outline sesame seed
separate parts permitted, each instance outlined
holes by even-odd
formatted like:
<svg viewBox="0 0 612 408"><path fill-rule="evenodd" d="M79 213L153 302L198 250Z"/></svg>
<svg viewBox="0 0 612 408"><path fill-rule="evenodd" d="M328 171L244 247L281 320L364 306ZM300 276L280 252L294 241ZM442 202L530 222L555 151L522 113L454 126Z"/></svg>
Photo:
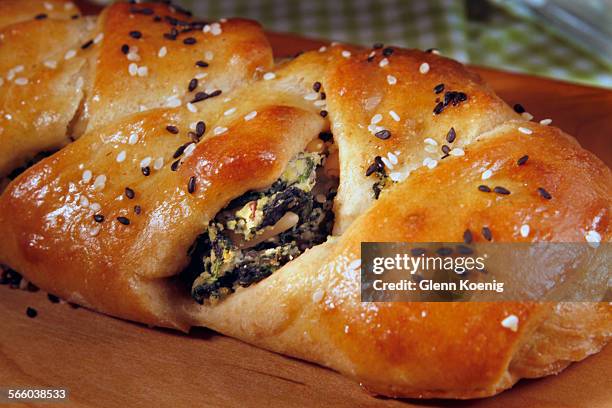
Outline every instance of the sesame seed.
<svg viewBox="0 0 612 408"><path fill-rule="evenodd" d="M495 186L497 187L494 187L493 191L498 194L503 195L509 195L510 193L510 191L505 188L500 186Z"/></svg>
<svg viewBox="0 0 612 408"><path fill-rule="evenodd" d="M383 118L381 114L375 114L371 119L371 124L376 124L380 122Z"/></svg>
<svg viewBox="0 0 612 408"><path fill-rule="evenodd" d="M445 85L442 83L441 83L437 85L433 88L435 94L439 94L444 91Z"/></svg>
<svg viewBox="0 0 612 408"><path fill-rule="evenodd" d="M94 44L98 44L102 41L104 37L104 33L100 33L95 36L97 37L94 37L93 42Z"/></svg>
<svg viewBox="0 0 612 408"><path fill-rule="evenodd" d="M198 121L196 125L195 132L197 137L201 137L205 132L206 128L205 122L203 121Z"/></svg>
<svg viewBox="0 0 612 408"><path fill-rule="evenodd" d="M470 230L468 229L466 229L463 234L463 240L465 244L471 244L473 240L473 236Z"/></svg>
<svg viewBox="0 0 612 408"><path fill-rule="evenodd" d="M17 86L18 85L22 86L27 84L28 83L28 79L23 77L20 77L16 79L15 78L14 82Z"/></svg>
<svg viewBox="0 0 612 408"><path fill-rule="evenodd" d="M593 230L589 230L585 235L585 238L591 247L596 248L598 247L601 242L601 236L597 231Z"/></svg>
<svg viewBox="0 0 612 408"><path fill-rule="evenodd" d="M441 101L437 103L433 110L433 113L436 115L440 114L443 111L444 107L444 103Z"/></svg>
<svg viewBox="0 0 612 408"><path fill-rule="evenodd" d="M140 31L136 31L136 30L134 31L130 31L129 33L130 37L131 37L135 39L140 39L142 37L142 33Z"/></svg>
<svg viewBox="0 0 612 408"><path fill-rule="evenodd" d="M550 200L552 197L548 191L541 187L537 187L539 188L537 190L541 197L542 197L545 199Z"/></svg>
<svg viewBox="0 0 612 408"><path fill-rule="evenodd" d="M163 167L164 161L163 157L160 157L156 159L153 164L153 168L156 170L160 170Z"/></svg>
<svg viewBox="0 0 612 408"><path fill-rule="evenodd" d="M138 67L137 72L138 76L143 77L148 75L148 67L144 66L140 66L142 67Z"/></svg>
<svg viewBox="0 0 612 408"><path fill-rule="evenodd" d="M213 133L215 135L220 135L226 132L229 129L226 127L219 126L214 128Z"/></svg>
<svg viewBox="0 0 612 408"><path fill-rule="evenodd" d="M381 160L382 162L387 168L392 169L394 168L394 166L392 162L386 157L381 157Z"/></svg>
<svg viewBox="0 0 612 408"><path fill-rule="evenodd" d="M132 76L136 76L138 72L138 67L136 63L130 63L128 67L128 71L131 77Z"/></svg>
<svg viewBox="0 0 612 408"><path fill-rule="evenodd" d="M117 155L116 160L119 164L120 163L124 161L125 161L126 157L126 151L122 151Z"/></svg>
<svg viewBox="0 0 612 408"><path fill-rule="evenodd" d="M383 49L382 54L386 57L388 57L392 55L394 51L392 47L387 47Z"/></svg>
<svg viewBox="0 0 612 408"><path fill-rule="evenodd" d="M189 101L186 105L187 109L191 112L193 113L197 113L198 111L197 107L192 103L190 102Z"/></svg>
<svg viewBox="0 0 612 408"><path fill-rule="evenodd" d="M387 81L389 85L395 85L397 82L397 80L395 76L391 75L387 75Z"/></svg>
<svg viewBox="0 0 612 408"><path fill-rule="evenodd" d="M128 140L128 144L133 145L137 143L138 141L138 135L136 133L133 133L129 136Z"/></svg>
<svg viewBox="0 0 612 408"><path fill-rule="evenodd" d="M519 231L520 235L524 238L528 237L530 232L530 226L527 224L525 224L521 226Z"/></svg>
<svg viewBox="0 0 612 408"><path fill-rule="evenodd" d="M392 118L394 121L398 122L400 121L400 117L395 111L391 110L390 109L389 114Z"/></svg>
<svg viewBox="0 0 612 408"><path fill-rule="evenodd" d="M167 99L166 106L171 108L175 108L181 105L181 100L175 95Z"/></svg>
<svg viewBox="0 0 612 408"><path fill-rule="evenodd" d="M92 178L92 172L89 170L85 170L82 175L82 181L86 183L88 183Z"/></svg>
<svg viewBox="0 0 612 408"><path fill-rule="evenodd" d="M127 55L129 53L130 49L128 45L127 44L123 44L121 47L121 52L125 55Z"/></svg>
<svg viewBox="0 0 612 408"><path fill-rule="evenodd" d="M150 168L147 166L141 168L141 171L144 176L149 176L150 174Z"/></svg>
<svg viewBox="0 0 612 408"><path fill-rule="evenodd" d="M319 92L321 88L321 82L317 81L313 83L313 87L312 88L315 92Z"/></svg>
<svg viewBox="0 0 612 408"><path fill-rule="evenodd" d="M179 133L179 129L176 126L172 125L167 125L166 128L167 131L172 134L177 134ZM148 162L147 164L144 165L148 165Z"/></svg>
<svg viewBox="0 0 612 408"><path fill-rule="evenodd" d="M34 318L36 317L38 313L37 310L31 307L27 307L26 311L26 315L30 318Z"/></svg>
<svg viewBox="0 0 612 408"><path fill-rule="evenodd" d="M118 222L124 225L128 225L130 224L130 220L126 217L120 216L116 218Z"/></svg>
<svg viewBox="0 0 612 408"><path fill-rule="evenodd" d="M256 117L257 113L257 111L253 111L244 116L244 120L247 121L249 121Z"/></svg>
<svg viewBox="0 0 612 408"><path fill-rule="evenodd" d="M135 205L134 208L134 212L136 215L140 215L142 210L140 205Z"/></svg>
<svg viewBox="0 0 612 408"><path fill-rule="evenodd" d="M191 45L196 44L197 40L193 37L188 37L183 40L183 43L186 45Z"/></svg>
<svg viewBox="0 0 612 408"><path fill-rule="evenodd" d="M197 88L198 84L198 79L194 78L192 79L191 79L188 85L188 91L191 92Z"/></svg>
<svg viewBox="0 0 612 408"><path fill-rule="evenodd" d="M171 171L176 171L178 169L180 162L180 160L177 160L173 162L171 166Z"/></svg>
<svg viewBox="0 0 612 408"><path fill-rule="evenodd" d="M320 116L324 118L328 116L328 111L326 110L322 110L319 112Z"/></svg>
<svg viewBox="0 0 612 408"><path fill-rule="evenodd" d="M390 63L389 62L387 58L383 58L379 63L379 67L381 67L381 68L386 66Z"/></svg>
<svg viewBox="0 0 612 408"><path fill-rule="evenodd" d="M455 127L451 127L446 136L446 139L448 143L453 143L456 138L456 132L454 128Z"/></svg>
<svg viewBox="0 0 612 408"><path fill-rule="evenodd" d="M276 77L275 73L271 72L268 72L264 74L263 77L264 80L272 80L276 78Z"/></svg>
<svg viewBox="0 0 612 408"><path fill-rule="evenodd" d="M192 194L195 192L196 184L196 178L195 176L191 176L188 182L188 191L191 195Z"/></svg>
<svg viewBox="0 0 612 408"><path fill-rule="evenodd" d="M325 46L321 46L318 51L320 52L324 52L327 51L327 47Z"/></svg>
<svg viewBox="0 0 612 408"><path fill-rule="evenodd" d="M312 101L317 100L319 97L318 93L314 92L307 93L304 97L305 100Z"/></svg>
<svg viewBox="0 0 612 408"><path fill-rule="evenodd" d="M430 169L432 169L436 167L438 163L438 161L429 157L426 157L423 161L423 163L422 164Z"/></svg>
<svg viewBox="0 0 612 408"><path fill-rule="evenodd" d="M398 158L394 153L390 152L387 155L390 162L395 165L398 164Z"/></svg>
<svg viewBox="0 0 612 408"><path fill-rule="evenodd" d="M105 175L100 175L96 177L93 184L93 188L97 190L102 190L105 186L105 185L107 178Z"/></svg>
<svg viewBox="0 0 612 408"><path fill-rule="evenodd" d="M525 112L526 111L524 107L520 104L518 103L514 105L513 108L516 113L521 114Z"/></svg>
<svg viewBox="0 0 612 408"><path fill-rule="evenodd" d="M211 26L210 31L212 35L216 36L221 34L222 33L221 26L220 27L219 23L212 23Z"/></svg>
<svg viewBox="0 0 612 408"><path fill-rule="evenodd" d="M89 207L93 212L97 212L101 210L101 205L98 203L91 203Z"/></svg>
<svg viewBox="0 0 612 408"><path fill-rule="evenodd" d="M492 239L492 235L491 230L487 227L486 226L482 228L482 233L484 237L487 241L491 241Z"/></svg>
<svg viewBox="0 0 612 408"><path fill-rule="evenodd" d="M454 148L448 153L452 156L456 156L457 157L466 155L463 149L459 148Z"/></svg>
<svg viewBox="0 0 612 408"><path fill-rule="evenodd" d="M152 158L150 157L145 157L140 163L140 167L145 167L149 166L152 161Z"/></svg>
<svg viewBox="0 0 612 408"><path fill-rule="evenodd" d="M57 62L53 60L48 60L44 62L43 65L48 68L53 69L57 68Z"/></svg>
<svg viewBox="0 0 612 408"><path fill-rule="evenodd" d="M48 15L44 13L42 13L35 16L36 21L37 20L40 20L45 19L49 16Z"/></svg>
<svg viewBox="0 0 612 408"><path fill-rule="evenodd" d="M552 119L546 118L548 119L542 119L539 123L542 125L546 126L551 124L552 123Z"/></svg>
<svg viewBox="0 0 612 408"><path fill-rule="evenodd" d="M423 62L420 66L419 68L419 72L422 74L425 74L429 72L430 68L429 64L427 62Z"/></svg>
<svg viewBox="0 0 612 408"><path fill-rule="evenodd" d="M489 168L482 173L481 178L482 180L486 180L490 178L492 176L492 172Z"/></svg>
<svg viewBox="0 0 612 408"><path fill-rule="evenodd" d="M491 190L488 186L484 185L479 185L478 188L479 191L488 193L492 191Z"/></svg>
<svg viewBox="0 0 612 408"><path fill-rule="evenodd" d="M206 62L201 60L197 60L199 61L196 61L195 65L198 67L204 68L209 66L210 65Z"/></svg>
<svg viewBox="0 0 612 408"><path fill-rule="evenodd" d="M157 55L158 55L159 58L162 58L166 56L167 54L167 50L166 46L162 46L159 50Z"/></svg>
<svg viewBox="0 0 612 408"><path fill-rule="evenodd" d="M105 219L104 215L100 214L95 214L93 217L94 221L98 223L102 223Z"/></svg>
<svg viewBox="0 0 612 408"><path fill-rule="evenodd" d="M509 316L502 320L501 324L503 327L508 329L514 332L517 332L518 328L519 320L517 316L515 315L509 315Z"/></svg>
<svg viewBox="0 0 612 408"><path fill-rule="evenodd" d="M93 46L94 41L95 40L91 39L89 40L83 44L81 45L81 49L84 49L82 50L89 48L92 44Z"/></svg>
<svg viewBox="0 0 612 408"><path fill-rule="evenodd" d="M205 51L204 55L205 59L209 60L209 61L213 60L214 56L214 54L213 52L209 50L210 51Z"/></svg>
<svg viewBox="0 0 612 408"><path fill-rule="evenodd" d="M529 121L533 119L533 115L531 113L527 112L523 112L521 115L524 119Z"/></svg>
<svg viewBox="0 0 612 408"><path fill-rule="evenodd" d="M519 127L518 130L522 133L529 135L533 133L533 131L531 129L523 127Z"/></svg>
<svg viewBox="0 0 612 408"><path fill-rule="evenodd" d="M383 140L389 139L391 136L391 132L388 130L386 128L375 133L375 136Z"/></svg>
<svg viewBox="0 0 612 408"><path fill-rule="evenodd" d="M341 53L341 55L345 58L350 58L351 54L351 52L347 50L343 50Z"/></svg>
<svg viewBox="0 0 612 408"><path fill-rule="evenodd" d="M528 161L529 157L528 155L525 155L521 157L517 160L517 164L520 166L523 165Z"/></svg>
<svg viewBox="0 0 612 408"><path fill-rule="evenodd" d="M429 144L427 145L437 146L438 144L438 142L432 138L428 137L429 138L424 139L424 143Z"/></svg>
<svg viewBox="0 0 612 408"><path fill-rule="evenodd" d="M128 187L126 187L125 190L125 194L128 199L133 199L135 197L135 193L134 190Z"/></svg>

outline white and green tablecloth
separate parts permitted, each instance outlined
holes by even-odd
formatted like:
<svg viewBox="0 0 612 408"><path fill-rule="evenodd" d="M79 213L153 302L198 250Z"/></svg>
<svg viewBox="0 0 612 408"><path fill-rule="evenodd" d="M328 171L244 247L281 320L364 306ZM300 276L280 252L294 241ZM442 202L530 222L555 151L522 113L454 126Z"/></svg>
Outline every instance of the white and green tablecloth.
<svg viewBox="0 0 612 408"><path fill-rule="evenodd" d="M459 0L311 0L306 1L276 0L178 0L180 4L194 11L196 15L214 19L222 17L239 16L258 20L269 30L296 33L312 37L368 45L376 42L423 49L438 48L446 55L463 62L552 77L565 80L612 88L612 70L597 56L596 51L590 52L576 46L562 37L513 12L509 2L497 1L486 21L478 21L468 18L465 1Z"/></svg>

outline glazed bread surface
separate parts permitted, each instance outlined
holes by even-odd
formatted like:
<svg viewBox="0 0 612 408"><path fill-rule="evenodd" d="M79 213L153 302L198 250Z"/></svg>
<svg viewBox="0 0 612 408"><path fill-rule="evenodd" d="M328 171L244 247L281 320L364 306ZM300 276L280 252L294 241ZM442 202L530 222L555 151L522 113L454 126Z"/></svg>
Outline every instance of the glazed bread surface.
<svg viewBox="0 0 612 408"><path fill-rule="evenodd" d="M1 93L0 176L6 176L43 151L61 149L18 175L0 196L0 263L18 271L44 290L103 313L152 325L187 330L193 326L205 326L259 346L328 366L362 383L371 392L394 397L467 398L490 396L512 386L517 380L556 373L604 347L612 334L612 308L607 302L369 303L360 299L360 246L362 242L463 242L468 230L473 243L555 242L605 244L610 241L612 173L602 162L559 129L527 121L505 104L481 79L460 64L433 53L396 48L372 49L332 45L274 65L270 47L261 28L254 22L230 19L206 24L163 4L116 4L106 9L95 21L58 15L36 20L42 2L31 1L25 9L3 5L11 17L0 20L3 37L16 36L15 44L0 42ZM334 233L259 282L239 289L218 302L199 304L192 299L180 273L189 265L193 245L212 219L236 197L273 185L293 157L330 132L338 153L340 180L334 204ZM576 274L559 267L553 275L534 271L529 284L544 294L554 282ZM603 297L606 287L597 276L577 282L576 291ZM17 57L27 36L36 36L46 44ZM33 64L6 78L23 57ZM503 266L510 271L526 266L518 258ZM31 100L36 92L48 96L39 104ZM51 58L58 63L52 70L44 64ZM503 324L511 316L515 325Z"/></svg>

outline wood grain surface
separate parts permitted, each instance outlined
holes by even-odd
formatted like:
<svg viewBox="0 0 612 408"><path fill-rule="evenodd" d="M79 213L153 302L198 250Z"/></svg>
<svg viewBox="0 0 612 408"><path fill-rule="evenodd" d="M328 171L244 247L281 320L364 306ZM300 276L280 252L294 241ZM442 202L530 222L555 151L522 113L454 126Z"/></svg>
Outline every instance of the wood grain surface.
<svg viewBox="0 0 612 408"><path fill-rule="evenodd" d="M0 291L0 387L25 387L68 388L69 403L44 404L44 406L99 407L294 407L310 406L369 407L540 407L612 407L612 347L608 346L604 351L572 366L559 375L537 380L522 381L511 390L492 398L472 401L410 400L392 400L370 396L355 383L328 369L265 351L205 329L195 329L188 335L167 330L153 329L99 314L82 308L75 309L66 304L51 304L43 292L32 293L1 286ZM552 118L554 123L579 139L582 145L593 151L608 164L612 166L612 92L534 77L476 68L500 95L511 104L521 102L537 119ZM269 34L277 56L288 56L300 51L318 47L322 43L287 35ZM32 320L25 312L28 305L38 310L38 316Z"/></svg>

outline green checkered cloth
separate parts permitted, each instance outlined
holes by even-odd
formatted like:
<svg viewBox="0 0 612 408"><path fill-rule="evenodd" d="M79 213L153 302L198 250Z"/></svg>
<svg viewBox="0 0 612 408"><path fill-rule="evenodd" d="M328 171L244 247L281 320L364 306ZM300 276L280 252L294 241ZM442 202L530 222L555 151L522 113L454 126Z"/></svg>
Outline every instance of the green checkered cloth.
<svg viewBox="0 0 612 408"><path fill-rule="evenodd" d="M468 19L465 2L457 0L315 0L301 1L279 0L177 0L180 4L192 10L196 15L212 19L238 16L258 20L270 31L291 32L306 36L350 43L369 45L376 42L420 49L437 48L445 55L462 62L539 75L604 87L612 87L612 70L604 61L600 61L595 54L579 47L550 31L544 30L534 22L519 13L513 13L509 2L501 1L491 9L491 14L485 22L479 22Z"/></svg>

